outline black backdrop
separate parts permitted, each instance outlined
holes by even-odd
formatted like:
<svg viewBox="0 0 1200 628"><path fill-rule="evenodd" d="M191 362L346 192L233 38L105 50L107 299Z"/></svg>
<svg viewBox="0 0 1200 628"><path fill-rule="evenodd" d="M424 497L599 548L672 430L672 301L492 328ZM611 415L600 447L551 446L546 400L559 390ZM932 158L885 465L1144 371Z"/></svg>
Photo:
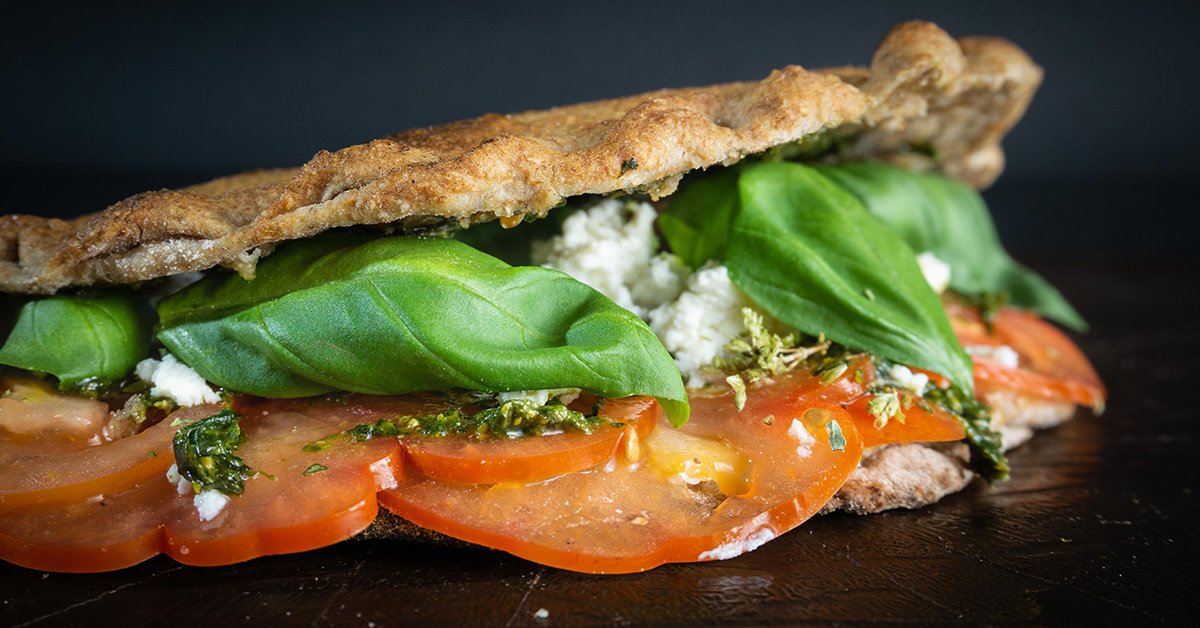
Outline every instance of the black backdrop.
<svg viewBox="0 0 1200 628"><path fill-rule="evenodd" d="M0 182L4 189L0 211L69 216L93 210L142 189L180 185L247 168L300 164L320 148L334 149L408 127L442 122L492 111L513 111L668 87L761 77L772 68L794 62L811 67L867 62L889 25L911 18L931 19L953 34L997 34L1016 41L1046 68L1046 81L1029 112L1006 142L1010 168L988 196L1007 243L1020 253L1196 255L1194 232L1199 224L1191 205L1200 136L1194 48L1200 33L1200 3L898 2L605 2L472 3L160 2L143 5L102 3L77 9L41 3L5 10L0 27Z"/></svg>

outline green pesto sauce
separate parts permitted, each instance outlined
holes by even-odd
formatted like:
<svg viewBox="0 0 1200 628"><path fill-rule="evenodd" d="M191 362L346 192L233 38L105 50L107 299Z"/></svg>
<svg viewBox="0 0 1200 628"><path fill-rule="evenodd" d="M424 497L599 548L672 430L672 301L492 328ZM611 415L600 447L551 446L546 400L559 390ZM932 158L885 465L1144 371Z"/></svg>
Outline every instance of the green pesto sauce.
<svg viewBox="0 0 1200 628"><path fill-rule="evenodd" d="M196 491L213 490L229 495L239 495L243 493L245 480L255 474L235 452L245 440L245 435L238 422L241 417L236 412L226 409L217 414L184 426L174 435L173 448L178 471L182 477L192 482Z"/></svg>
<svg viewBox="0 0 1200 628"><path fill-rule="evenodd" d="M597 415L599 403L590 416L558 404L537 406L532 400L519 399L504 402L495 407L484 409L472 414L466 414L459 407L435 414L380 419L373 423L359 425L308 444L303 449L308 452L321 452L339 441L361 442L381 437L419 436L436 438L451 435L465 435L481 439L495 438L504 439L534 436L565 429L572 429L588 434L607 421Z"/></svg>

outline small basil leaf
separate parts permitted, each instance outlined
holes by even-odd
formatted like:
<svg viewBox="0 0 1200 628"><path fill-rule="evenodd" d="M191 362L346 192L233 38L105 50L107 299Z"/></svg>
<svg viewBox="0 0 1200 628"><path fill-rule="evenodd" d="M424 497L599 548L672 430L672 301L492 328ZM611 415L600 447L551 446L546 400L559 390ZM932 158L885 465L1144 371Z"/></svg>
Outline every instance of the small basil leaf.
<svg viewBox="0 0 1200 628"><path fill-rule="evenodd" d="M942 374L968 391L973 390L971 362L955 338L941 303L925 281L912 251L901 237L869 214L855 198L810 167L789 163L762 163L745 168L739 182L741 205L725 257L732 281L760 306L791 327L909 365L925 368Z"/></svg>
<svg viewBox="0 0 1200 628"><path fill-rule="evenodd" d="M985 204L977 192L968 186L937 175L913 173L883 164L870 162L820 167L820 171L856 196L874 216L895 230L916 252L930 251L951 266L951 288L970 297L988 293L1007 293L1011 304L1034 310L1076 330L1086 330L1087 324L1058 291L1032 270L1014 261L1003 248Z"/></svg>
<svg viewBox="0 0 1200 628"><path fill-rule="evenodd" d="M737 214L740 201L737 182L740 168L728 168L717 172L710 172L691 181L672 197L666 209L658 216L657 225L671 251L685 264L694 269L702 266L708 261L722 259L726 248L732 223Z"/></svg>
<svg viewBox="0 0 1200 628"><path fill-rule="evenodd" d="M64 386L73 386L90 379L109 384L126 376L139 361L147 356L152 332L152 321L148 306L137 294L130 292L113 292L97 296L80 296L60 295L30 300L20 308L13 328L0 352L0 363L27 370L48 373L57 377Z"/></svg>
<svg viewBox="0 0 1200 628"><path fill-rule="evenodd" d="M212 382L233 390L271 397L301 397L338 389L384 395L455 388L500 391L580 387L607 398L646 395L658 397L673 423L682 424L689 414L684 386L672 359L644 322L594 290L558 271L537 267L514 267L454 240L399 237L370 240L336 234L287 245L260 264L253 282L231 274L210 276L159 304L163 328L158 337L175 355Z"/></svg>

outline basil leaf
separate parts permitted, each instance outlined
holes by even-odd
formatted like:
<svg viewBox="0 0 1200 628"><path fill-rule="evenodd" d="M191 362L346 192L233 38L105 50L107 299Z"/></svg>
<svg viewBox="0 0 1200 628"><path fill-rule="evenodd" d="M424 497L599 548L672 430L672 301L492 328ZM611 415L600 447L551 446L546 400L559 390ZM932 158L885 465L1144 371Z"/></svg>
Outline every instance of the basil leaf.
<svg viewBox="0 0 1200 628"><path fill-rule="evenodd" d="M49 373L57 377L64 386L74 386L86 380L94 380L102 384L118 381L130 372L140 359L147 357L152 330L149 308L139 296L131 292L113 292L97 296L59 295L28 301L20 308L13 328L0 352L0 363L27 370Z"/></svg>
<svg viewBox="0 0 1200 628"><path fill-rule="evenodd" d="M732 223L738 212L740 199L737 184L740 168L728 168L715 172L710 172L694 179L672 197L666 209L657 218L658 227L671 251L680 258L683 263L694 269L699 268L710 260L720 260L724 255Z"/></svg>
<svg viewBox="0 0 1200 628"><path fill-rule="evenodd" d="M819 167L820 171L856 196L874 216L895 230L916 252L929 251L951 266L951 288L968 296L979 296L985 293L1007 293L1011 304L1034 310L1073 329L1084 331L1088 325L1060 293L1035 272L1017 262L1003 249L985 203L976 191L965 185L938 175L913 173L880 163L853 163L832 167Z"/></svg>
<svg viewBox="0 0 1200 628"><path fill-rule="evenodd" d="M535 241L548 239L560 234L564 221L582 205L581 202L556 209L541 218L526 217L520 225L507 229L503 228L499 220L474 225L455 234L454 239L515 266L526 266L532 264L532 245Z"/></svg>
<svg viewBox="0 0 1200 628"><path fill-rule="evenodd" d="M855 197L809 167L790 163L763 163L744 168L739 181L741 210L735 220L725 259L733 283L767 311L790 327L903 363L936 371L970 392L973 388L972 364L954 336L939 299L928 286L918 266L914 254L902 238L867 212Z"/></svg>
<svg viewBox="0 0 1200 628"><path fill-rule="evenodd" d="M270 397L300 397L336 390L388 395L455 388L501 391L580 387L607 398L646 395L658 397L672 422L681 425L689 415L685 390L672 358L643 321L594 290L558 271L537 267L514 267L454 240L395 237L367 241L343 234L334 234L287 245L260 264L253 282L231 274L209 276L158 305L163 327L158 337L174 354L209 380L229 389Z"/></svg>

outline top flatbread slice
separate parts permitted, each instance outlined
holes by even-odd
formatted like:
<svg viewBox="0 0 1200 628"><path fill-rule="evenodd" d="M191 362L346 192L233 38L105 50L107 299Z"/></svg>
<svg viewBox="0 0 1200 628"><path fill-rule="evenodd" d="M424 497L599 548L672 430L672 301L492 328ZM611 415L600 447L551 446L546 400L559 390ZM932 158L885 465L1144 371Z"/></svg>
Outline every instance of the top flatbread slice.
<svg viewBox="0 0 1200 628"><path fill-rule="evenodd" d="M685 172L728 163L826 130L839 138L833 159L883 159L915 168L935 167L975 186L988 185L1004 166L999 141L1024 111L1041 78L1041 70L1018 48L1002 39L968 38L956 41L931 23L911 22L894 27L877 50L870 68L839 68L814 72L790 65L760 81L678 89L510 115L489 114L475 119L410 131L330 153L322 151L301 168L245 173L182 189L147 192L121 201L104 211L70 221L17 215L0 217L0 291L47 294L69 287L137 282L176 273L225 266L251 277L257 259L279 242L308 237L330 228L373 224L428 225L447 220L467 223L542 214L576 195L643 191L656 198L670 193Z"/></svg>

